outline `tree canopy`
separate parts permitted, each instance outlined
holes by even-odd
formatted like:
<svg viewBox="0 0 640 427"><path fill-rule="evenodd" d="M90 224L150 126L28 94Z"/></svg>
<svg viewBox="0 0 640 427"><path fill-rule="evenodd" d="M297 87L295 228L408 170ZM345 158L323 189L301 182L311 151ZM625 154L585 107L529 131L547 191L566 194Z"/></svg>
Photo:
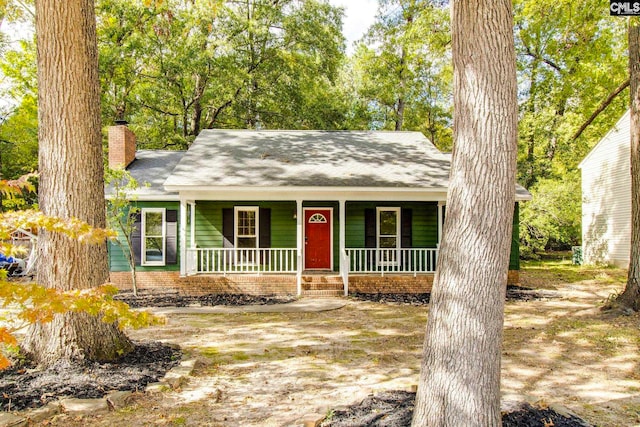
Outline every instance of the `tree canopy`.
<svg viewBox="0 0 640 427"><path fill-rule="evenodd" d="M343 10L326 1L206 0L98 0L96 4L103 124L126 119L138 136L141 148L185 149L204 128L329 129L419 130L444 151L451 150L453 106L449 3L435 0L380 0L376 19L349 57L345 53L345 40L342 31ZM518 0L514 1L514 35L516 44L519 112L518 179L541 203L523 204L521 235L527 254L545 248L566 248L579 242L579 188L576 165L628 107L628 88L626 21L610 16L597 0L583 2ZM37 167L35 50L31 39L19 45L2 43L2 58L3 98L14 100L0 122L0 175L12 179ZM1 20L33 19L24 2L10 2Z"/></svg>

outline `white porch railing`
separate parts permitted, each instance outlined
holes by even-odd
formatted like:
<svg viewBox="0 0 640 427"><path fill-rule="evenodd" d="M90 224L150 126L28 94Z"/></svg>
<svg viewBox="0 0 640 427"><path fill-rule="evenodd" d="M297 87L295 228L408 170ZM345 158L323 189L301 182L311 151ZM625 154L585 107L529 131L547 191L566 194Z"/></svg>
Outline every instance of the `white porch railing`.
<svg viewBox="0 0 640 427"><path fill-rule="evenodd" d="M418 273L434 273L436 269L438 249L434 248L404 248L394 249L356 248L348 248L346 251L348 258L350 273L413 273L414 275Z"/></svg>
<svg viewBox="0 0 640 427"><path fill-rule="evenodd" d="M209 273L296 273L298 258L296 248L271 248L249 249L219 248L189 248L187 252L187 275Z"/></svg>

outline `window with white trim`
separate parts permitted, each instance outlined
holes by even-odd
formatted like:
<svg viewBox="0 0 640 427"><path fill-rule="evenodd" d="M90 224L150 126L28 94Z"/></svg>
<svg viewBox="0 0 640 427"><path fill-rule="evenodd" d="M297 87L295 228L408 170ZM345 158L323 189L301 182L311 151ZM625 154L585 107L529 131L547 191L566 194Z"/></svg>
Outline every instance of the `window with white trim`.
<svg viewBox="0 0 640 427"><path fill-rule="evenodd" d="M400 238L401 228L400 217L401 207L377 207L377 247L379 255L379 262L384 263L395 263L397 260L397 254L395 250L400 247Z"/></svg>
<svg viewBox="0 0 640 427"><path fill-rule="evenodd" d="M141 265L146 266L164 266L166 258L166 229L165 225L166 219L166 210L163 208L141 208Z"/></svg>
<svg viewBox="0 0 640 427"><path fill-rule="evenodd" d="M325 216L319 213L315 213L309 218L308 222L311 223L327 223L327 220Z"/></svg>
<svg viewBox="0 0 640 427"><path fill-rule="evenodd" d="M259 207L235 207L235 248L257 248L259 231L258 217Z"/></svg>
<svg viewBox="0 0 640 427"><path fill-rule="evenodd" d="M235 238L234 247L241 250L238 254L240 259L236 261L243 263L251 263L255 262L255 252L250 249L258 249L259 223L259 207L243 207L234 207L235 214L234 218ZM247 251L242 251L242 249L247 249Z"/></svg>

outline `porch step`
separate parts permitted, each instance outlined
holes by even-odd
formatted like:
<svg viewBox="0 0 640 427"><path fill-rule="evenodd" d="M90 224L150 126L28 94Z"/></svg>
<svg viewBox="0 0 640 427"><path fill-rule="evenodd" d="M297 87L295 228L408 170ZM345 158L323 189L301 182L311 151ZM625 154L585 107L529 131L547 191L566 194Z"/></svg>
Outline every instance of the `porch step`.
<svg viewBox="0 0 640 427"><path fill-rule="evenodd" d="M344 288L343 282L341 277L336 275L327 275L314 274L310 275L302 275L302 287L303 291L335 291L342 292Z"/></svg>
<svg viewBox="0 0 640 427"><path fill-rule="evenodd" d="M302 289L302 297L323 298L331 298L340 297L344 295L343 289L337 290L308 290Z"/></svg>

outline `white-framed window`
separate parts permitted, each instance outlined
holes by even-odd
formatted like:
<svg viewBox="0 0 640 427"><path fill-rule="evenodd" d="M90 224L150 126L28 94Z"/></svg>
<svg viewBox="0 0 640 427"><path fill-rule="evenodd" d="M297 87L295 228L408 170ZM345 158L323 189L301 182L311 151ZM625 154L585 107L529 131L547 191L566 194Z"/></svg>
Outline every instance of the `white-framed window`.
<svg viewBox="0 0 640 427"><path fill-rule="evenodd" d="M166 210L163 208L141 208L141 265L146 266L164 266L166 261Z"/></svg>
<svg viewBox="0 0 640 427"><path fill-rule="evenodd" d="M376 216L377 220L376 228L377 236L378 262L382 264L393 264L397 262L397 250L400 246L401 230L401 223L400 221L401 207L378 207Z"/></svg>
<svg viewBox="0 0 640 427"><path fill-rule="evenodd" d="M327 220L325 216L319 213L315 213L309 218L308 222L311 223L327 223Z"/></svg>
<svg viewBox="0 0 640 427"><path fill-rule="evenodd" d="M237 262L251 264L256 262L256 252L254 249L258 249L259 223L259 207L236 206L234 209L234 220L235 238L234 247L240 250L236 252L238 256Z"/></svg>

